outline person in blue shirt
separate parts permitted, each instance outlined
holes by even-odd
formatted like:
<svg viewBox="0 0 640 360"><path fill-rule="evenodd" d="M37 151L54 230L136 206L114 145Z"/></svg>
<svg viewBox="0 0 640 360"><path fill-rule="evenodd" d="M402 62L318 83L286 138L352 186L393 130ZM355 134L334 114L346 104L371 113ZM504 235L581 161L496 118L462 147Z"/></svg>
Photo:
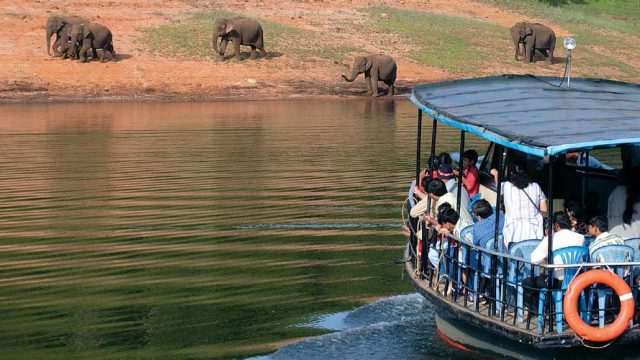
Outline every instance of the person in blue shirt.
<svg viewBox="0 0 640 360"><path fill-rule="evenodd" d="M480 247L484 248L489 240L494 238L495 232L495 221L496 217L490 203L484 199L480 199L472 204L472 215L477 221L473 226L473 244ZM502 234L502 231L504 223L504 216L501 212L499 218L498 234Z"/></svg>

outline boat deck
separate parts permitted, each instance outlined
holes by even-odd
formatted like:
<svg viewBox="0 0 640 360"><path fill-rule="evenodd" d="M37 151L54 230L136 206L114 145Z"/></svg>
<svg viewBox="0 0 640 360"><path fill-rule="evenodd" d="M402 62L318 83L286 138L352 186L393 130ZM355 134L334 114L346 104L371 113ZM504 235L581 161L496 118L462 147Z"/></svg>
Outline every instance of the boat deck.
<svg viewBox="0 0 640 360"><path fill-rule="evenodd" d="M412 262L406 262L404 270L414 288L424 296L434 307L434 311L441 317L465 322L483 330L509 339L516 342L529 345L535 348L544 349L576 347L583 347L586 342L581 339L565 324L561 333L551 332L547 329L540 329L538 325L538 316L534 313L530 315L526 308L523 311L522 321L517 319L517 313L513 307L504 307L504 309L496 309L494 300L474 302L465 301L465 296L445 295L452 282L447 283L445 275L440 282L434 279L429 287L429 279L418 278L415 274L415 269ZM636 323L629 331L615 341L619 344L626 343L637 343L640 339L640 329ZM548 318L544 324L549 324ZM592 326L598 326L594 322Z"/></svg>

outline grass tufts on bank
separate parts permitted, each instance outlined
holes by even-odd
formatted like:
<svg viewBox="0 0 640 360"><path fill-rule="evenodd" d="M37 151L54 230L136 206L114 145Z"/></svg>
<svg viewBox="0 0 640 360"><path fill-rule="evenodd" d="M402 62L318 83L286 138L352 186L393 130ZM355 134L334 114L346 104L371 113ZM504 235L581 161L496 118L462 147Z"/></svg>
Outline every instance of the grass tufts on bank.
<svg viewBox="0 0 640 360"><path fill-rule="evenodd" d="M213 23L218 17L231 18L245 16L240 14L217 10L200 12L187 19L174 22L157 27L144 29L141 41L153 53L164 56L181 59L213 59L217 57L211 46L211 36ZM263 26L265 49L271 55L285 55L303 60L307 58L317 57L331 60L340 61L345 55L355 51L355 47L347 45L335 44L325 33L308 31L261 19L254 19ZM231 42L227 47L226 53L227 57L234 53ZM241 52L246 53L250 51L249 47L241 46Z"/></svg>
<svg viewBox="0 0 640 360"><path fill-rule="evenodd" d="M487 61L496 62L509 61L502 56L497 56L497 48L508 47L510 42L504 27L486 22L471 19L410 10L396 9L388 7L377 7L369 10L371 17L370 25L385 33L393 33L413 44L415 49L407 55L412 59L423 64L448 70L453 73L468 74L479 71Z"/></svg>

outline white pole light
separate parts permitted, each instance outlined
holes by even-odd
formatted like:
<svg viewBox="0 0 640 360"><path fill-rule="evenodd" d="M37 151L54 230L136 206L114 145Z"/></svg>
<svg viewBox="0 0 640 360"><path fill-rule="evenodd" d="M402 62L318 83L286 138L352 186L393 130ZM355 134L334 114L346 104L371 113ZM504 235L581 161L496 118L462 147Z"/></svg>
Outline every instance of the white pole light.
<svg viewBox="0 0 640 360"><path fill-rule="evenodd" d="M567 63L567 67L566 71L567 75L567 88L571 87L570 86L571 71L572 59L572 50L576 48L576 43L575 39L571 38L565 38L563 44L565 48L566 48L568 52Z"/></svg>
<svg viewBox="0 0 640 360"><path fill-rule="evenodd" d="M575 49L576 45L576 43L575 39L571 38L565 38L564 41L564 46L567 50L571 50Z"/></svg>

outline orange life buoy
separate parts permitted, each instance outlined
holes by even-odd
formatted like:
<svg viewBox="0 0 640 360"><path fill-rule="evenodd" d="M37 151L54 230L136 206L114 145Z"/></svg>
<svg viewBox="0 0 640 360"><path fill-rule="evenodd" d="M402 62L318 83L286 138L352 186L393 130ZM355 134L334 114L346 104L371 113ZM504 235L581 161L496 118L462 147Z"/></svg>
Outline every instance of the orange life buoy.
<svg viewBox="0 0 640 360"><path fill-rule="evenodd" d="M586 340L597 342L605 342L613 340L624 333L628 327L634 313L634 300L631 290L624 280L615 274L605 270L598 269L588 271L578 276L572 280L566 292L563 303L563 309L566 321L569 326L577 335ZM620 312L614 322L602 328L597 327L593 327L583 321L578 312L577 305L580 293L586 288L597 283L606 285L612 288L619 297L620 301Z"/></svg>

